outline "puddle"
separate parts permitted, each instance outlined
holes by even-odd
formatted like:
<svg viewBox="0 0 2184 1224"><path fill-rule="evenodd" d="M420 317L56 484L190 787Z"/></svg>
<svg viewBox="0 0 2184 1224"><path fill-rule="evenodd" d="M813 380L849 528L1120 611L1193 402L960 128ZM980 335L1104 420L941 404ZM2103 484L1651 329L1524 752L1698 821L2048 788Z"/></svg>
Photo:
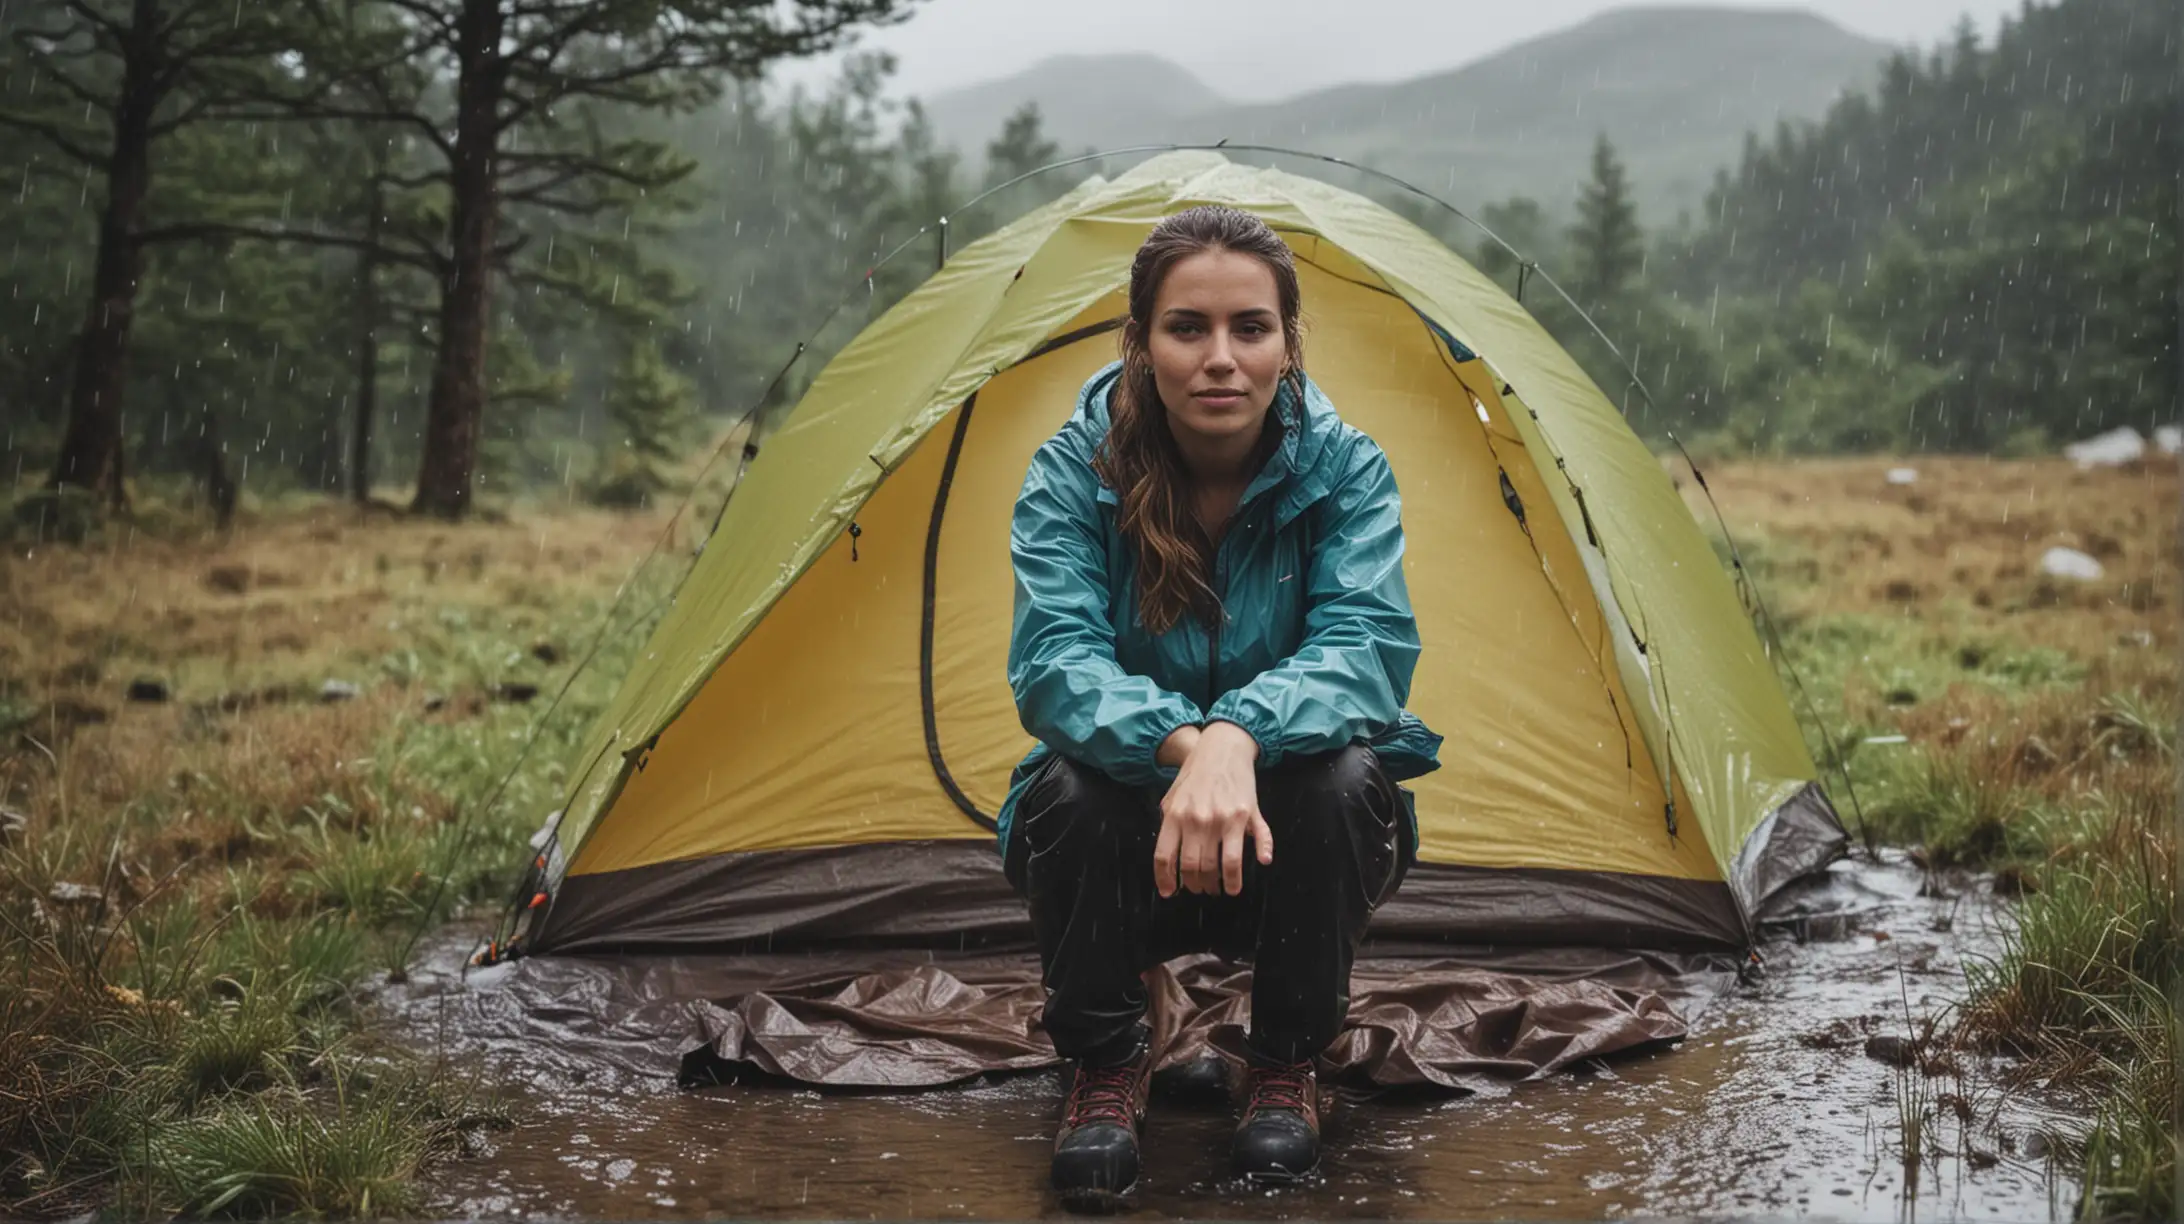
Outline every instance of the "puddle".
<svg viewBox="0 0 2184 1224"><path fill-rule="evenodd" d="M1228 1110L1156 1101L1145 1139L1146 1169L1130 1213L1138 1216L1565 1219L1626 1215L1799 1216L1844 1220L2061 1219L2077 1190L2024 1150L2028 1136L2059 1121L2022 1098L2003 1101L1974 1060L1925 1086L1963 1098L1975 1116L1966 1126L1943 1101L1927 1157L1908 1180L1899 1153L1898 1071L1864 1053L1866 1035L1906 1033L1905 1017L1938 1014L1962 997L1964 960L1994 953L2000 932L1997 905L1975 880L1955 896L1926 895L1919 872L1899 859L1878 867L1843 864L1799 898L1800 917L1766 947L1767 972L1719 1000L1680 1046L1518 1086L1502 1097L1430 1098L1338 1094L1328 1114L1322 1175L1312 1184L1269 1193L1246 1190L1225 1179ZM479 1058L509 1083L516 1129L491 1135L484 1153L436 1170L426 1211L444 1217L1019 1217L1060 1214L1044 1180L1064 1080L1054 1071L928 1093L857 1095L765 1086L681 1090L592 1055L470 1042ZM404 1039L465 1049L464 1017L489 991L462 991L452 974L467 946L451 935L407 986L391 989L381 1002Z"/></svg>

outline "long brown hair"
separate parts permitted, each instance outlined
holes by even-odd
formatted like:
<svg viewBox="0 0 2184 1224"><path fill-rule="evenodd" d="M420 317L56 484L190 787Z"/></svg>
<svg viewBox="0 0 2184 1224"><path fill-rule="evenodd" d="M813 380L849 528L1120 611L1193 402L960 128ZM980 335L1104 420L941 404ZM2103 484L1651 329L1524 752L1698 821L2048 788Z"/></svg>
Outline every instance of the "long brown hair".
<svg viewBox="0 0 2184 1224"><path fill-rule="evenodd" d="M1147 631L1162 634L1192 613L1210 624L1219 613L1219 601L1208 581L1214 545L1197 518L1189 495L1190 477L1169 426L1167 409L1159 394L1147 346L1155 298L1169 271L1184 258L1206 251L1225 250L1261 259L1274 275L1286 351L1284 379L1302 379L1299 285L1291 250L1266 222L1240 209L1204 204L1167 217L1154 228L1133 259L1128 295L1129 319L1122 331L1122 369L1109 397L1109 428L1092 467L1119 500L1118 528L1136 552L1138 615ZM1270 407L1266 438L1278 438L1281 425Z"/></svg>

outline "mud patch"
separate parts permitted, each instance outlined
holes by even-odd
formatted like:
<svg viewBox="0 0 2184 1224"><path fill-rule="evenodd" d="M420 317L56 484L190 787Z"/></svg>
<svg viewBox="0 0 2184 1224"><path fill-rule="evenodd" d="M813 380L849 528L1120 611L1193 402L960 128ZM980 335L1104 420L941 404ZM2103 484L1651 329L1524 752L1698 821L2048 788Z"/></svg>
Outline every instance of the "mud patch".
<svg viewBox="0 0 2184 1224"><path fill-rule="evenodd" d="M1146 1171L1131 1213L1148 1217L1557 1219L1627 1215L1815 1215L1839 1220L2066 1218L2077 1192L2044 1157L2042 1136L2069 1119L1995 1088L2001 1066L1961 1054L1938 1076L1868 1058L1864 1046L1876 1035L1912 1040L1962 999L1964 961L1996 951L2006 911L1987 885L1938 886L1904 857L1874 866L1843 863L1790 898L1761 973L1713 1003L1684 1043L1534 1081L1498 1097L1339 1093L1329 1113L1322 1175L1306 1186L1266 1194L1233 1184L1223 1166L1233 1114L1223 1106L1157 1100L1146 1138ZM681 1091L666 1077L631 1069L656 1064L657 1051L618 1059L589 1048L515 1047L476 1034L506 1031L488 990L466 990L454 977L469 940L452 932L408 985L388 988L379 1004L404 1039L485 1062L513 1086L518 1124L487 1152L437 1172L427 1210L449 1217L1022 1217L1060 1214L1045 1185L1051 1130L1064 1085L1058 1072L1034 1072L937 1091L873 1095L754 1084ZM1925 1140L1917 1163L1903 1162L1899 1134L1906 1100L1923 1113Z"/></svg>

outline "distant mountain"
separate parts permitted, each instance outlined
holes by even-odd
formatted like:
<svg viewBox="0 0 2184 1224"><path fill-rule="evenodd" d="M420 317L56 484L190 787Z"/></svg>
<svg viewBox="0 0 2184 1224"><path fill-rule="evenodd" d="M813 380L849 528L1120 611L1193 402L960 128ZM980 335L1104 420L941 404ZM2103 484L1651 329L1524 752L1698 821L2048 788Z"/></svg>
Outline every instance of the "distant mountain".
<svg viewBox="0 0 2184 1224"><path fill-rule="evenodd" d="M1640 208L1656 223L1699 204L1716 168L1734 163L1747 130L1769 135L1778 119L1816 118L1841 91L1869 87L1890 48L1804 11L1634 7L1612 11L1446 72L1394 83L1344 85L1273 103L1225 104L1182 68L1152 56L1088 56L1046 61L1014 77L936 96L928 103L939 131L975 157L1010 112L1027 100L1039 103L1049 132L1068 150L1164 141L1264 142L1337 155L1397 173L1466 207L1522 193L1563 214L1586 173L1593 138L1604 129L1629 165Z"/></svg>
<svg viewBox="0 0 2184 1224"><path fill-rule="evenodd" d="M1028 101L1040 105L1046 133L1071 154L1086 146L1104 148L1148 140L1145 132L1160 132L1150 140L1168 140L1175 121L1184 115L1218 112L1229 103L1181 67L1150 53L1051 57L1014 76L943 93L926 100L927 111L938 133L976 158L1010 115Z"/></svg>

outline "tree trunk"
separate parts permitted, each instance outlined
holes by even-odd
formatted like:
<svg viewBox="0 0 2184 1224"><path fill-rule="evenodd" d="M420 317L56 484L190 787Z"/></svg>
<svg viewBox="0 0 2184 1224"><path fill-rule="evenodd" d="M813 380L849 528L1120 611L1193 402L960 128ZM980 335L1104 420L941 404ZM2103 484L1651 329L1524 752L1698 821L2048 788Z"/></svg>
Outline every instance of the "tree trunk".
<svg viewBox="0 0 2184 1224"><path fill-rule="evenodd" d="M224 532L230 528L240 491L228 470L218 419L208 403L201 414L197 454L198 465L205 484L208 504L213 511L217 528Z"/></svg>
<svg viewBox="0 0 2184 1224"><path fill-rule="evenodd" d="M376 286L377 253L374 248L381 235L381 185L375 170L369 189L365 233L369 245L359 255L357 272L356 337L358 354L356 400L349 469L352 499L360 505L370 501L370 449L376 409L376 387L379 359L376 331L380 310Z"/></svg>
<svg viewBox="0 0 2184 1224"><path fill-rule="evenodd" d="M485 353L489 325L491 261L498 213L496 152L505 68L498 55L504 19L499 0L465 0L459 28L456 153L451 169L450 261L442 287L438 342L426 416L418 487L412 510L448 518L458 518L469 510L482 424Z"/></svg>
<svg viewBox="0 0 2184 1224"><path fill-rule="evenodd" d="M127 504L122 475L123 407L127 354L136 296L143 268L143 246L136 233L150 179L151 124L160 96L158 80L162 73L152 41L159 17L157 0L136 0L129 43L124 50L124 77L117 109L92 281L92 300L77 342L64 437L49 485L82 487L104 496L117 510Z"/></svg>

